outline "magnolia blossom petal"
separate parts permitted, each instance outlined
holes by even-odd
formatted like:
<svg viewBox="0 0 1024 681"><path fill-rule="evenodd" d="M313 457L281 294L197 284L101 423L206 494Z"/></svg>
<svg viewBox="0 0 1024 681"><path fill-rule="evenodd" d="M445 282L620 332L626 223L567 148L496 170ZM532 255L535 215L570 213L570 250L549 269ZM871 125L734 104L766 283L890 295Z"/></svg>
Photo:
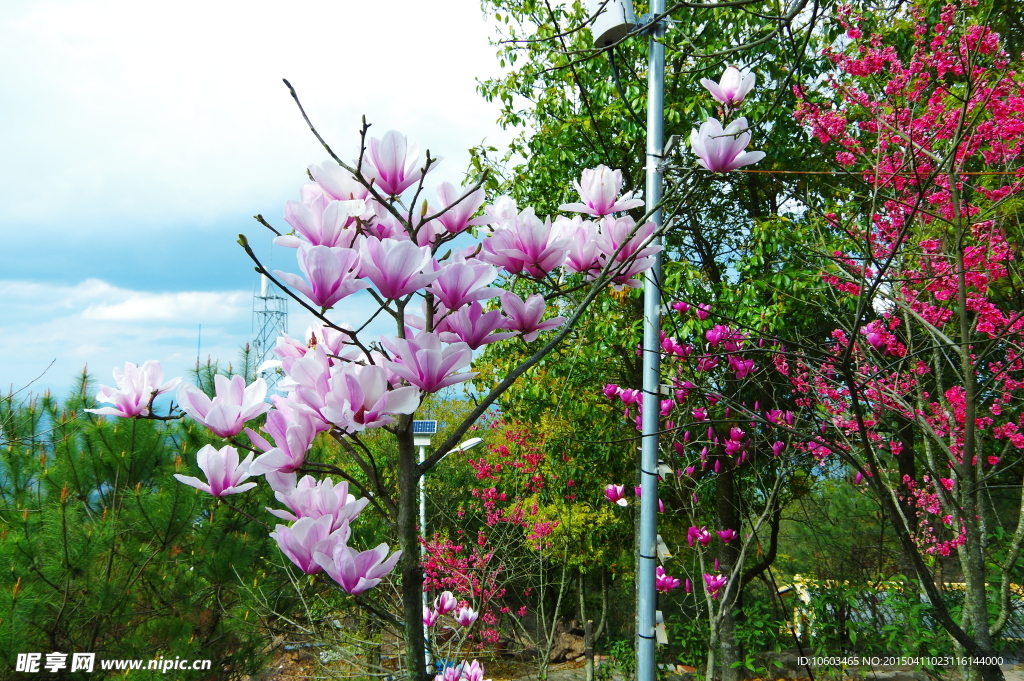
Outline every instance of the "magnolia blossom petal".
<svg viewBox="0 0 1024 681"><path fill-rule="evenodd" d="M249 468L254 456L250 453L244 461L240 462L236 448L228 446L218 450L211 445L206 445L197 452L197 463L208 479L206 483L194 477L175 474L174 477L183 483L194 487L214 496L224 496L244 492L256 486L255 482L241 483L250 476Z"/></svg>
<svg viewBox="0 0 1024 681"><path fill-rule="evenodd" d="M149 360L139 367L132 363L126 363L123 372L117 368L112 371L117 388L102 385L96 399L100 402L112 403L115 407L104 407L97 409L85 409L91 413L123 417L148 416L150 403L158 395L169 391L178 386L182 379L176 378L164 383L162 368L157 360Z"/></svg>
<svg viewBox="0 0 1024 681"><path fill-rule="evenodd" d="M764 152L743 152L744 148L748 145L751 137L745 117L737 119L724 129L718 119L710 118L702 124L699 130L692 130L690 138L691 148L699 158L698 163L703 167L713 172L729 172L743 166L758 162L765 156Z"/></svg>
<svg viewBox="0 0 1024 681"><path fill-rule="evenodd" d="M196 421L209 428L220 437L231 437L240 433L247 422L269 410L272 406L264 402L267 390L267 385L263 378L258 378L247 387L244 379L240 374L230 378L218 374L214 379L216 395L212 401L200 390L190 385L182 385L177 394L178 403L181 409Z"/></svg>

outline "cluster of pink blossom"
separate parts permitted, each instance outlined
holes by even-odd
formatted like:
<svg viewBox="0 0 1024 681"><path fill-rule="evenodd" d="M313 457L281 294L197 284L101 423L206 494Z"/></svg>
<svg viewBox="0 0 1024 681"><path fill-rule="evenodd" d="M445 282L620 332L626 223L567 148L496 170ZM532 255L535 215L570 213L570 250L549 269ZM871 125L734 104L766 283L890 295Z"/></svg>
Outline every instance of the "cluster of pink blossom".
<svg viewBox="0 0 1024 681"><path fill-rule="evenodd" d="M480 641L494 642L498 639L497 614L505 613L509 610L502 606L494 607L505 594L505 588L499 583L504 577L504 566L495 557L495 552L487 547L486 532L480 531L474 547L456 543L442 536L421 540L426 549L424 562L425 590L446 589L434 600L434 609L424 608L424 624L429 627L434 626L442 615L451 613L454 621L466 629L480 618L484 626L477 628L476 633ZM477 610L470 606L471 601L478 604ZM463 598L456 597L452 591L458 592Z"/></svg>
<svg viewBox="0 0 1024 681"><path fill-rule="evenodd" d="M445 668L442 674L436 676L434 681L484 681L484 668L476 659L471 663L464 660L461 664Z"/></svg>
<svg viewBox="0 0 1024 681"><path fill-rule="evenodd" d="M905 475L902 481L908 492L903 498L915 511L917 517L916 530L913 537L914 541L925 553L946 556L966 542L966 529L964 521L960 519L958 531L954 526L954 515L943 510L943 502L930 476L923 476L923 485L919 487L913 479ZM952 491L955 483L952 479L942 478L939 483L947 492ZM941 535L951 533L955 536L942 540ZM933 519L939 519L941 524L934 524Z"/></svg>
<svg viewBox="0 0 1024 681"><path fill-rule="evenodd" d="M908 528L923 553L946 555L965 544L977 518L970 499L995 474L1010 449L1024 450L1020 344L1024 315L1002 292L1020 287L1010 267L1016 255L1002 223L1004 206L1024 189L1024 86L1008 68L1008 59L991 27L977 25L956 1L944 5L936 24L920 9L911 10L916 26L913 48L901 54L877 35L865 36L864 20L847 7L840 17L852 42L844 51L830 51L827 56L840 68L830 86L814 92L798 89L798 117L849 172L858 173L878 197L876 211L865 219L860 206L840 205L824 216L832 229L846 239L822 277L840 293L854 298L873 293L874 319L857 320L852 332L836 329L825 358L814 362L797 353L785 361L780 351L774 367L791 381L796 405L824 416L819 435L793 444L822 460L832 451L852 455L848 442L857 440L893 457L915 456L905 438L891 430L892 421L914 424L915 436L941 455L928 464L934 473L918 481L880 465L873 472L865 462L853 481L896 488L918 517ZM951 477L934 479L945 468ZM888 82L879 90L879 74Z"/></svg>
<svg viewBox="0 0 1024 681"><path fill-rule="evenodd" d="M457 624L465 628L471 627L480 614L467 604L461 606L451 591L444 591L435 599L433 610L428 605L423 608L423 622L426 627L432 627L436 625L442 616L452 613L452 617Z"/></svg>
<svg viewBox="0 0 1024 681"><path fill-rule="evenodd" d="M452 537L439 534L425 540L425 588L433 590L449 590L478 609L480 624L466 636L479 646L499 641L499 621L521 619L527 614L527 606L512 606L505 601L506 587L518 579L516 561L506 562L504 549L511 537L537 549L548 548L561 521L542 515L537 494L557 494L569 502L575 501L578 482L573 476L573 459L566 454L552 456L545 444L545 434L530 425L498 418L488 420L488 445L479 456L467 459L468 466L482 486L470 489L470 498L460 505L457 516L484 525L474 530L458 530ZM515 593L530 596L530 589Z"/></svg>

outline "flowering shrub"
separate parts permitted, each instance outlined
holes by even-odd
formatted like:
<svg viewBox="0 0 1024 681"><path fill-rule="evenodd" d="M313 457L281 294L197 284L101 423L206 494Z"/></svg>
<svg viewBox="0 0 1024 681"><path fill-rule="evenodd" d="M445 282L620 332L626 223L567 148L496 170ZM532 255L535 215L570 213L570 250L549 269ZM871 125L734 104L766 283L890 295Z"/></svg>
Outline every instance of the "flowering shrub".
<svg viewBox="0 0 1024 681"><path fill-rule="evenodd" d="M503 196L486 205L481 183L459 189L441 182L433 205L426 197L425 181L439 163L396 131L369 138L366 126L354 165L346 164L325 145L333 158L307 169L310 179L283 211L291 232L276 231L275 244L295 249L300 274L266 270L242 237L240 241L263 275L282 287L319 320L302 338L280 337L274 352L277 358L263 367L280 371L279 392L266 402L267 385L261 377L247 387L241 377L217 377L213 399L189 385L182 386L169 418L186 414L227 441L225 448L203 448L197 460L207 479L179 475L181 481L220 498L250 490L256 483L249 478L263 476L287 510L274 513L292 522L272 532L285 556L307 574L325 573L344 591L356 595L378 584L401 559L408 669L421 677L423 625L418 600L423 578L416 555L418 541L413 510L417 479L439 460L519 375L550 351L606 284L618 288L639 286L635 277L650 266L659 247L648 245L656 226L620 214L643 203L621 194L622 174L603 166L585 171L577 187L581 201L562 208L595 218L543 218ZM477 408L424 463L415 461L411 421L425 397L472 378L473 350L498 342L535 343L539 334L566 327L478 402ZM175 383L163 383L158 362L115 372L118 388L103 387L98 398L117 406L98 411L119 416L151 417L152 400ZM351 525L371 495L375 506L390 513L398 526L399 551L391 553L386 544L362 552L350 547ZM395 321L395 335L370 340L361 331L370 320L341 320L329 312L356 293L373 298L378 314ZM399 464L397 495L382 478L374 455L361 438L368 430L383 429L396 436ZM318 433L329 433L352 459L359 477L329 462L307 462L306 454ZM549 303L582 286L590 291L569 319L549 313ZM518 282L531 281L547 293L523 297L515 291ZM273 442L246 425L269 410L263 430ZM307 471L340 475L344 483L298 474ZM467 628L477 617L470 608L456 616ZM537 523L535 531L539 539L545 524ZM244 429L251 446L238 439ZM252 452L241 461L238 448Z"/></svg>

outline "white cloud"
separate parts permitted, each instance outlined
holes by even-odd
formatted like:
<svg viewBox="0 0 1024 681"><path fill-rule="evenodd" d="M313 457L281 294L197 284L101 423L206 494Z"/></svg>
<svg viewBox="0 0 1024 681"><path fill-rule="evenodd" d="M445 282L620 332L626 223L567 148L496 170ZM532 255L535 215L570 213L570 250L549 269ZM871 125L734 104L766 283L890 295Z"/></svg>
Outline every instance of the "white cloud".
<svg viewBox="0 0 1024 681"><path fill-rule="evenodd" d="M476 0L406 1L385 4L340 0L283 3L272 0L184 0L174 3L141 3L130 0L10 0L0 12L0 59L8 66L0 76L0 116L0 224L50 223L55 231L81 228L82 223L160 224L185 219L208 223L226 215L248 215L297 192L306 165L327 156L306 128L280 79L290 77L314 121L343 157L354 155L360 116L366 114L377 136L390 128L400 129L446 159L437 179L457 179L467 163L466 147L498 134L495 109L475 93L475 79L498 71L487 28Z"/></svg>
<svg viewBox="0 0 1024 681"><path fill-rule="evenodd" d="M0 281L0 296L11 302L0 322L0 355L19 360L6 362L0 380L4 386L22 387L51 366L37 387L48 387L63 393L86 363L99 379L106 382L113 367L128 361L138 364L148 359L161 359L168 373L179 375L195 363L198 325L203 323L203 353L227 361L233 361L250 334L251 295L241 291L219 292L147 293L125 290L94 279L70 286L20 281Z"/></svg>
<svg viewBox="0 0 1024 681"><path fill-rule="evenodd" d="M0 377L0 386L20 389L45 371L45 376L32 387L35 392L48 388L64 396L85 364L99 381L109 384L112 369L128 362L139 364L150 359L160 360L167 376L182 376L195 365L198 356L226 363L235 361L241 348L255 338L252 327L253 295L251 291L206 291L151 293L124 289L93 278L71 286L24 281L0 280L0 298L10 301L0 322L0 356L18 360L5 362ZM330 314L331 320L358 328L377 308L370 295L358 294L344 300ZM291 300L288 305L288 329L292 337L302 337L315 318ZM395 334L389 319L383 314L366 329L362 337L372 339L382 334Z"/></svg>
<svg viewBox="0 0 1024 681"><path fill-rule="evenodd" d="M249 302L250 297L240 292L219 293L215 292L181 292L177 293L130 293L125 300L115 303L107 302L91 305L82 312L82 319L133 322L158 320L173 321L189 318L230 320L240 315L242 304Z"/></svg>
<svg viewBox="0 0 1024 681"><path fill-rule="evenodd" d="M4 0L0 10L0 159L0 228L6 239L1 261L9 270L0 285L5 314L0 320L1 385L23 386L57 359L38 386L65 390L86 361L95 375L108 383L112 366L160 358L168 375L180 375L195 363L198 328L202 323L202 354L230 362L251 338L251 268L240 254L229 263L216 249L231 242L258 211L280 226L284 200L296 197L308 163L321 163L327 155L307 129L280 78L289 77L318 128L343 158L355 156L360 118L365 113L376 136L395 128L445 159L431 180L460 182L468 159L467 148L484 140L500 148L509 137L496 127L497 108L476 94L476 80L500 73L477 0L366 2L359 0L309 0L284 4L275 0L183 0L173 3L141 3L134 0ZM369 309L367 301L355 296L334 314L338 322L360 323ZM298 336L313 319L293 303L290 330ZM394 333L381 318L368 331ZM290 257L283 268L296 271Z"/></svg>

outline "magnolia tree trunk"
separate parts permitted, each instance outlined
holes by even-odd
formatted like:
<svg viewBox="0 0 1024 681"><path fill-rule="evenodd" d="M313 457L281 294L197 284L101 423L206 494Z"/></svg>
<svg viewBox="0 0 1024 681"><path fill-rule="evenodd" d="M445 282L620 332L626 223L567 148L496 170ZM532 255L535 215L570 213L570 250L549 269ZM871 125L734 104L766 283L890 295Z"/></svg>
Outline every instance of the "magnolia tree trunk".
<svg viewBox="0 0 1024 681"><path fill-rule="evenodd" d="M399 479L398 532L399 547L402 551L401 564L405 651L405 664L409 678L413 681L424 681L428 678L425 662L425 635L422 611L423 573L420 557L417 522L418 500L418 480L417 461L410 422L398 435L399 455Z"/></svg>
<svg viewBox="0 0 1024 681"><path fill-rule="evenodd" d="M743 676L743 669L738 663L743 663L743 650L736 638L736 609L741 600L742 584L730 594L730 603L724 603L719 632L721 667L721 680L726 681L738 681ZM717 514L719 526L724 528L740 528L740 520L736 501L735 470L727 467L716 479ZM719 553L719 560L722 574L730 574L739 560L739 537L727 543L723 543Z"/></svg>

